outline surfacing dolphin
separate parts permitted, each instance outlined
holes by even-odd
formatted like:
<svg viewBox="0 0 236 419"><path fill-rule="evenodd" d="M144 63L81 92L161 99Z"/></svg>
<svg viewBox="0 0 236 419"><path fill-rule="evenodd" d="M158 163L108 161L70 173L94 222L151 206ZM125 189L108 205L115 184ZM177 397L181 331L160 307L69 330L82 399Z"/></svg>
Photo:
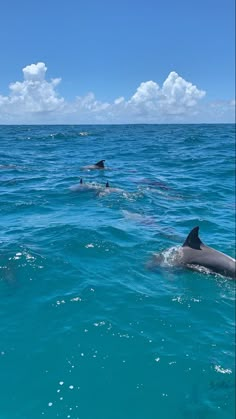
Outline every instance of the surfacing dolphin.
<svg viewBox="0 0 236 419"><path fill-rule="evenodd" d="M231 257L204 244L200 239L198 234L199 232L199 227L197 226L191 230L182 247L182 263L188 266L195 265L202 266L208 269L212 272L216 273L233 278L236 278L236 260Z"/></svg>
<svg viewBox="0 0 236 419"><path fill-rule="evenodd" d="M100 170L105 169L105 165L104 164L105 160L103 160L105 159L101 160L98 162L92 165L84 166L81 168L84 170L92 170L96 169Z"/></svg>
<svg viewBox="0 0 236 419"><path fill-rule="evenodd" d="M111 187L108 181L107 181L105 185L105 187L104 187L99 191L98 192L98 196L103 196L107 195L111 193L123 194L125 191L123 189Z"/></svg>
<svg viewBox="0 0 236 419"><path fill-rule="evenodd" d="M188 268L201 271L204 267L208 273L217 273L230 278L235 279L236 277L236 260L231 257L204 244L200 239L198 234L199 232L199 227L197 226L191 230L184 243L180 248L176 249L176 253L172 253L171 257L171 261L174 265L181 266L185 266ZM161 262L160 255L156 255L156 263L154 260L154 264Z"/></svg>
<svg viewBox="0 0 236 419"><path fill-rule="evenodd" d="M101 188L101 186L91 183L83 183L83 179L81 177L79 184L72 185L69 189L72 191L77 192L98 192Z"/></svg>
<svg viewBox="0 0 236 419"><path fill-rule="evenodd" d="M110 186L109 182L107 181L106 183L104 192L107 193L112 193L112 192L116 193L120 193L124 192L124 190L120 188L115 188Z"/></svg>

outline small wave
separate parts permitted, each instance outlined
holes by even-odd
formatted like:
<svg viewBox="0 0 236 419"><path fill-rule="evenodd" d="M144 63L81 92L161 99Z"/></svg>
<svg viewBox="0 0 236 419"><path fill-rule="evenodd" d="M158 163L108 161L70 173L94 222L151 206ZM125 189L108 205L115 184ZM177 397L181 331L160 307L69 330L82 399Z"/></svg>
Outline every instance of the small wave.
<svg viewBox="0 0 236 419"><path fill-rule="evenodd" d="M190 264L185 265L190 269L201 273L209 275L209 274L213 274L217 275L219 274L215 274L213 271L206 267L200 265Z"/></svg>
<svg viewBox="0 0 236 419"><path fill-rule="evenodd" d="M108 195L112 193L121 194L125 193L125 191L123 189L110 187L107 187L103 188L99 194L99 196L101 196Z"/></svg>
<svg viewBox="0 0 236 419"><path fill-rule="evenodd" d="M72 139L77 138L82 136L86 136L90 135L89 132L85 131L67 131L64 133L65 132L61 132L50 134L50 138L55 139Z"/></svg>
<svg viewBox="0 0 236 419"><path fill-rule="evenodd" d="M214 369L215 369L216 372L223 374L232 374L232 370L228 368L226 368L226 369L222 367L219 365L215 365Z"/></svg>
<svg viewBox="0 0 236 419"><path fill-rule="evenodd" d="M88 132L84 131L83 131L78 134L81 136L87 136L90 134Z"/></svg>
<svg viewBox="0 0 236 419"><path fill-rule="evenodd" d="M180 261L182 253L182 248L177 246L175 246L153 255L152 259L146 265L148 269L152 269L159 266L160 267L171 267L180 265Z"/></svg>
<svg viewBox="0 0 236 419"><path fill-rule="evenodd" d="M178 264L179 260L180 261L182 253L182 248L178 246L175 246L168 249L167 249L161 253L162 258L162 262L161 265L164 266L172 266Z"/></svg>

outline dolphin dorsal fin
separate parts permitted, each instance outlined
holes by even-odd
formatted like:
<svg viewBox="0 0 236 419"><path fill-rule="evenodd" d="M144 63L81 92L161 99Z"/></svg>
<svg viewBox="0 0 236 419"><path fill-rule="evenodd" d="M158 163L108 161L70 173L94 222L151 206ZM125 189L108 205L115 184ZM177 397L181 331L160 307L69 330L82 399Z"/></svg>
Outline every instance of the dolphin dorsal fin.
<svg viewBox="0 0 236 419"><path fill-rule="evenodd" d="M106 185L107 189L109 186L109 182L107 180Z"/></svg>
<svg viewBox="0 0 236 419"><path fill-rule="evenodd" d="M81 177L80 182L81 185L83 183L83 179Z"/></svg>
<svg viewBox="0 0 236 419"><path fill-rule="evenodd" d="M99 167L101 168L104 168L104 164L105 160L102 160L98 162L94 165Z"/></svg>
<svg viewBox="0 0 236 419"><path fill-rule="evenodd" d="M183 247L189 247L194 249L201 250L201 244L203 244L200 239L198 235L199 230L199 226L193 228L187 237L183 245Z"/></svg>

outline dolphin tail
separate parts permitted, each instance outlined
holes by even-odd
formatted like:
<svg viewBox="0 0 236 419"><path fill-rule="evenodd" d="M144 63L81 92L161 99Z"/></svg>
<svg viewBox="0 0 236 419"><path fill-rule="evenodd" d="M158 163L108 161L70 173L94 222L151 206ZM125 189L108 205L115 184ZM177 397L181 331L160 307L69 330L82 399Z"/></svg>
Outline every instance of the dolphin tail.
<svg viewBox="0 0 236 419"><path fill-rule="evenodd" d="M99 167L101 168L104 168L104 164L105 160L102 160L98 162L94 165Z"/></svg>
<svg viewBox="0 0 236 419"><path fill-rule="evenodd" d="M193 228L187 237L183 245L183 247L189 247L194 249L201 250L201 245L203 245L203 244L200 239L198 235L199 230L199 226L195 226L197 227Z"/></svg>

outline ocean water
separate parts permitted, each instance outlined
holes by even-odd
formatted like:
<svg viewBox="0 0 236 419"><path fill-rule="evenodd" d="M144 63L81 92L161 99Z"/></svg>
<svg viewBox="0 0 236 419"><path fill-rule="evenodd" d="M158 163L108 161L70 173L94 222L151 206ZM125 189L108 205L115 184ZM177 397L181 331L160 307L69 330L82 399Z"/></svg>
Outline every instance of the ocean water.
<svg viewBox="0 0 236 419"><path fill-rule="evenodd" d="M0 133L0 419L70 418L75 419L228 419L235 418L235 281L221 276L171 267L149 267L153 254L181 245L192 228L199 224L201 240L207 244L235 258L235 125L144 125L92 126L0 126ZM82 166L94 163L104 158L107 170L81 170ZM81 176L84 182L94 186L90 191L74 191L69 188L79 183ZM116 191L103 188L107 180Z"/></svg>

